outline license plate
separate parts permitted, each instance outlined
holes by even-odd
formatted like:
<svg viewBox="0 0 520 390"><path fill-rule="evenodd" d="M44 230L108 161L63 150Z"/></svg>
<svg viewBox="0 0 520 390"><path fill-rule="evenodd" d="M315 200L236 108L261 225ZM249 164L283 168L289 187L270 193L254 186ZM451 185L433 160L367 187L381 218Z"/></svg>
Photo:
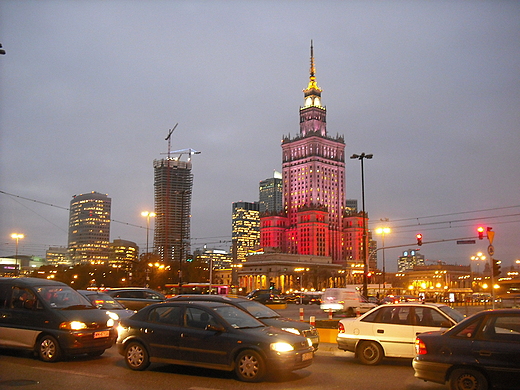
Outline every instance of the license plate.
<svg viewBox="0 0 520 390"><path fill-rule="evenodd" d="M102 338L109 337L109 331L98 331L100 332L95 332L94 334L94 338Z"/></svg>
<svg viewBox="0 0 520 390"><path fill-rule="evenodd" d="M313 353L311 352L306 353L302 354L302 361L304 361L309 360L313 358Z"/></svg>

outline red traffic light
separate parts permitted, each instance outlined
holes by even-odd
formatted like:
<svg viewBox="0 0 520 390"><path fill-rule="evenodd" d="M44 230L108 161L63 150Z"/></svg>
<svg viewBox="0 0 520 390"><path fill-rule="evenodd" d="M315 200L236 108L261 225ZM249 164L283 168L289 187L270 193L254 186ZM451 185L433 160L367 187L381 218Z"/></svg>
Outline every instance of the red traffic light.
<svg viewBox="0 0 520 390"><path fill-rule="evenodd" d="M484 236L484 231L485 231L484 227L481 226L477 228L478 236L479 240L482 240Z"/></svg>
<svg viewBox="0 0 520 390"><path fill-rule="evenodd" d="M416 234L417 241L417 245L420 246L422 245L422 238L423 238L422 234L418 233L419 234Z"/></svg>

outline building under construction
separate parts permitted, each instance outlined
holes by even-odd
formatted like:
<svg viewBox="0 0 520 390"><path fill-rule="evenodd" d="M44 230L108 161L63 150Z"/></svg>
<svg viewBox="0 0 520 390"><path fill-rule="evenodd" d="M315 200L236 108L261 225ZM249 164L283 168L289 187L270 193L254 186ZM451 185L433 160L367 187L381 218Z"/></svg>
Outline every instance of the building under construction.
<svg viewBox="0 0 520 390"><path fill-rule="evenodd" d="M190 251L190 223L193 176L191 172L192 167L191 160L185 161L175 158L167 158L154 161L154 197L155 209L154 252L159 255L164 262L175 267L180 271L185 260Z"/></svg>

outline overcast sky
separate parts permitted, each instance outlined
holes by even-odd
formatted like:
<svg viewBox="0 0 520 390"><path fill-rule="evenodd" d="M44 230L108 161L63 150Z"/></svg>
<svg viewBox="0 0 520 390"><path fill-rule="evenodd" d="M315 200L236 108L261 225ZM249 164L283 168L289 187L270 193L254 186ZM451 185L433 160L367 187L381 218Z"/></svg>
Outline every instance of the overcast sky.
<svg viewBox="0 0 520 390"><path fill-rule="evenodd" d="M395 271L399 253L414 246L416 232L422 232L425 243L420 250L429 261L468 265L473 254L487 251L487 239L472 245L456 245L456 238L475 237L477 225L493 226L495 254L507 267L520 258L520 1L282 1L49 1L1 0L0 5L0 41L8 54L0 57L0 257L14 254L13 232L25 233L18 252L43 256L48 246L67 245L68 209L72 195L95 191L108 194L112 199L111 240L122 237L146 247L146 223L140 212L153 209L153 160L166 157L168 130L179 124L172 136L172 150L192 148L202 153L193 157L192 249L205 245L228 249L231 232L231 204L235 201L257 201L259 182L281 169L281 137L299 133L299 110L309 78L310 43L313 39L317 81L327 108L328 134L345 136L346 154L374 153L374 159L365 161L365 201L371 229L384 225L380 220L388 217L392 233L385 237L386 246L404 246L386 250L387 271ZM361 170L359 160L346 160L346 195L361 202Z"/></svg>

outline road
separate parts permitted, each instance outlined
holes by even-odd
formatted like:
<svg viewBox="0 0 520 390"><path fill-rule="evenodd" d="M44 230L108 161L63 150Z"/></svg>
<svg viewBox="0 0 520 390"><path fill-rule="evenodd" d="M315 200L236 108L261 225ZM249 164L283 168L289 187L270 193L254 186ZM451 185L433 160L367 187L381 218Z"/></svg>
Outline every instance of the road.
<svg viewBox="0 0 520 390"><path fill-rule="evenodd" d="M34 359L27 353L0 350L0 389L43 390L59 389L90 390L151 390L212 390L247 389L264 390L319 389L324 387L328 389L357 390L447 390L444 386L424 382L414 378L410 359L387 359L381 365L373 367L359 364L350 353L338 351L318 351L312 366L283 376L270 377L262 383L245 383L237 381L232 373L162 364L152 364L148 370L140 372L130 371L114 347L98 358L79 357L56 363L45 363Z"/></svg>

